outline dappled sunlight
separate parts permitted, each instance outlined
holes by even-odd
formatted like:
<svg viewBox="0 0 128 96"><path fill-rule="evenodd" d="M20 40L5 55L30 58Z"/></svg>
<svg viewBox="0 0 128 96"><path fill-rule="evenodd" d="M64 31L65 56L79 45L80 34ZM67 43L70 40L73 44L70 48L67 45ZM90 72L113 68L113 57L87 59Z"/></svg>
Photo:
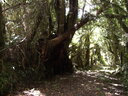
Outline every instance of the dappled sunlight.
<svg viewBox="0 0 128 96"><path fill-rule="evenodd" d="M18 96L48 96L40 91L40 90L34 88L29 90L24 90L21 94L15 95Z"/></svg>
<svg viewBox="0 0 128 96"><path fill-rule="evenodd" d="M118 89L118 88L111 86L107 86L106 88L106 86L102 89L104 90L106 95L109 96L111 93L111 96L114 96L112 95L117 96L122 96L123 91Z"/></svg>
<svg viewBox="0 0 128 96"><path fill-rule="evenodd" d="M102 67L103 69L99 70L101 72L111 73L115 72L115 70L111 70L105 69L104 70L104 66ZM105 66L105 68L106 68L106 67Z"/></svg>
<svg viewBox="0 0 128 96"><path fill-rule="evenodd" d="M112 80L119 80L116 78L114 78L106 75L105 78Z"/></svg>
<svg viewBox="0 0 128 96"><path fill-rule="evenodd" d="M119 95L120 96L123 92L121 89L124 87L120 85L122 84L118 84L110 83L109 85L109 82L107 86L104 86L103 90L107 92L105 93L110 92L117 96ZM116 86L115 87L115 85L116 85Z"/></svg>
<svg viewBox="0 0 128 96"><path fill-rule="evenodd" d="M128 9L128 0L0 0L0 67L1 71L0 76L0 96L67 96L128 96L126 91L128 88L128 34L128 15L127 17Z"/></svg>
<svg viewBox="0 0 128 96"><path fill-rule="evenodd" d="M105 96L124 96L123 93L124 95L123 87L124 89L123 83L122 85L118 78L112 76L111 77L109 73L109 75L105 74L107 72L102 70L103 71L97 70L95 71L77 71L76 74L80 74L84 76L89 76L87 77L92 79L88 79L88 84L93 84L93 82L96 86L96 88L99 87L97 88L101 88L101 90L103 90L105 94ZM82 87L84 84L81 84ZM109 70L106 71L109 72Z"/></svg>
<svg viewBox="0 0 128 96"><path fill-rule="evenodd" d="M35 85L33 85L29 87L33 89L31 89L25 90L21 92L21 90L19 95L11 95L14 96L126 96L122 94L125 94L123 90L124 87L123 86L118 80L119 79L106 75L102 73L104 72L92 71L79 71L79 70L74 73L75 74L69 75L55 76L57 77L53 79L55 80L49 81L47 81L44 83L41 82ZM89 95L84 95L87 94ZM24 89L26 89L25 87Z"/></svg>
<svg viewBox="0 0 128 96"><path fill-rule="evenodd" d="M116 84L112 83L113 86L117 87L118 86L123 87L123 84Z"/></svg>

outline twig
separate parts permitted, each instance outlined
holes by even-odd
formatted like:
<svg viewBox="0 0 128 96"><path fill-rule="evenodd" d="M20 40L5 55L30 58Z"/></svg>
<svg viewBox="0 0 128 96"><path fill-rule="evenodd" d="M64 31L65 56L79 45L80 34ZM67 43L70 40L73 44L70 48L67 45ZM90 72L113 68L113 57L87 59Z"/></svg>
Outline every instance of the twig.
<svg viewBox="0 0 128 96"><path fill-rule="evenodd" d="M29 3L27 3L21 2L23 3L20 3L10 7L3 10L1 11L4 12L8 10L16 8L21 6L22 5L27 5L32 3L33 2Z"/></svg>

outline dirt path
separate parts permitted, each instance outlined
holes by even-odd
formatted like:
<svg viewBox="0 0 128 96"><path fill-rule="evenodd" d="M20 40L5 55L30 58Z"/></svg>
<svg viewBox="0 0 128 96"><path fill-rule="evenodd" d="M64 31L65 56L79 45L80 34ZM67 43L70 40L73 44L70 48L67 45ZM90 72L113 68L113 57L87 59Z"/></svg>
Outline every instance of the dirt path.
<svg viewBox="0 0 128 96"><path fill-rule="evenodd" d="M19 94L17 95L12 95L15 96L128 96L124 90L123 85L121 85L121 83L117 78L109 77L103 74L96 72L83 72L79 71L71 75L60 76L56 76L52 81L46 81L42 83L39 83L39 82L30 86L30 88L28 90L24 91L25 87L23 90L16 94Z"/></svg>

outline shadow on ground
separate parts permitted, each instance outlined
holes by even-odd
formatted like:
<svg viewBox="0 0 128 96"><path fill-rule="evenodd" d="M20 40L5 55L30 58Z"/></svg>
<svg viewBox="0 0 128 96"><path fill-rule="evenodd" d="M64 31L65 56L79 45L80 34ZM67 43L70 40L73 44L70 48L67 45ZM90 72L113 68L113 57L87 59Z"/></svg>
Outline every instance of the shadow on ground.
<svg viewBox="0 0 128 96"><path fill-rule="evenodd" d="M128 96L124 90L124 88L121 82L118 78L113 78L115 77L108 76L103 73L99 72L89 72L77 71L77 72L71 75L56 76L53 80L49 81L41 82L37 82L34 84L33 84L27 88L23 88L16 93L16 95L13 94L12 96Z"/></svg>

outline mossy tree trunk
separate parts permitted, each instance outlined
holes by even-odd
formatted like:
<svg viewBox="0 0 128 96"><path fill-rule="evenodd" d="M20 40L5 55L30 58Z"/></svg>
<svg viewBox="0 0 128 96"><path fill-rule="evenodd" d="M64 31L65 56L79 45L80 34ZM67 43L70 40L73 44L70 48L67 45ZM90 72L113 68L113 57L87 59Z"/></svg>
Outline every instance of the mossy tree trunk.
<svg viewBox="0 0 128 96"><path fill-rule="evenodd" d="M35 66L34 68L38 67L38 68L42 69L39 71L43 73L41 74L45 74L46 77L50 77L56 74L62 74L68 72L73 72L73 68L71 60L69 59L68 48L69 50L69 45L76 31L88 22L96 19L97 15L99 15L99 12L96 16L89 13L84 13L86 14L82 18L78 20L77 15L78 17L78 0L66 0L68 1L62 0L54 0L54 2L51 1L45 0L45 8L40 8L40 9L36 18L31 34L28 35L24 41L10 48L9 52L7 51L6 50L7 56L7 57L11 57L15 63L19 63L19 65L25 69L26 69L29 67ZM44 38L37 38L36 35L38 34L38 30L42 23L43 22L46 20L47 18L45 28L47 30L42 30L46 32L42 32ZM69 7L68 5L69 11L67 15L66 14L66 6L65 2L68 2ZM33 42L35 38L36 38L38 42L34 43ZM54 3L52 7L51 9L50 7L50 3ZM5 56L5 60L7 61L6 54ZM43 33L47 33L45 37ZM46 16L44 16L44 13L46 13ZM55 36L52 36L54 32ZM33 51L33 45L35 49ZM46 17L45 20L43 17ZM38 43L38 46L35 45ZM54 13L54 17L53 15ZM38 63L39 61L39 65Z"/></svg>
<svg viewBox="0 0 128 96"><path fill-rule="evenodd" d="M69 56L68 53L68 48L74 34L75 30L71 30L71 28L73 28L75 23L76 23L77 16L78 4L78 0L73 0L75 1L69 0L69 8L70 8L68 16L66 18L65 10L66 12L65 5L65 0L55 0L55 9L57 21L58 28L57 29L57 37L55 37L59 39L55 39L49 40L50 44L49 42L44 53L43 51L44 54L42 54L43 56L45 54L46 55L41 57L46 57L41 59L45 61L43 62L45 66L46 70L45 73L46 71L46 76L49 77L49 75L58 74L62 74L66 72L73 72L73 68L72 63L68 56ZM71 31L73 32L69 32L69 30ZM61 38L58 37L63 37Z"/></svg>

